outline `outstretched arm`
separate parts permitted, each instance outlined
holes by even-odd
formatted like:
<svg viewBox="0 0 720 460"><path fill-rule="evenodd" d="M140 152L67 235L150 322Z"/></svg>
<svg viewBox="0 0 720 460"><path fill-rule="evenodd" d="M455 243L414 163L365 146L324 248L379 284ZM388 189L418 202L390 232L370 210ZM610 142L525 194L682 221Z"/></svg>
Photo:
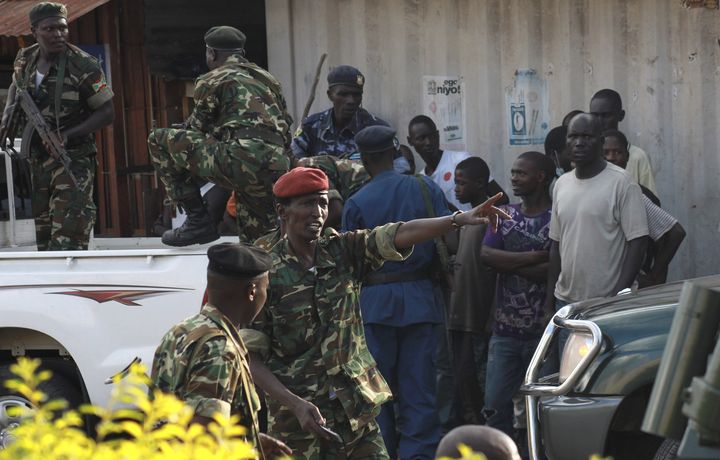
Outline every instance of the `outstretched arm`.
<svg viewBox="0 0 720 460"><path fill-rule="evenodd" d="M250 355L250 369L254 382L271 398L279 402L286 407L290 408L297 418L303 430L311 433L320 438L329 440L331 438L320 427L325 425L325 420L316 406L294 394L277 379L271 372L263 362L260 356L251 352Z"/></svg>
<svg viewBox="0 0 720 460"><path fill-rule="evenodd" d="M416 244L441 236L453 229L452 222L454 216L446 216L442 217L418 219L407 222L400 226L395 236L394 242L397 249L402 249L409 248ZM455 221L459 226L485 224L490 223L495 230L500 218L507 219L512 218L508 214L493 205L503 196L500 192L472 210L455 215Z"/></svg>
<svg viewBox="0 0 720 460"><path fill-rule="evenodd" d="M490 196L494 196L498 193L504 193L501 199L497 201L496 205L505 205L509 203L509 198L505 192L495 180L493 180L488 183L487 192Z"/></svg>

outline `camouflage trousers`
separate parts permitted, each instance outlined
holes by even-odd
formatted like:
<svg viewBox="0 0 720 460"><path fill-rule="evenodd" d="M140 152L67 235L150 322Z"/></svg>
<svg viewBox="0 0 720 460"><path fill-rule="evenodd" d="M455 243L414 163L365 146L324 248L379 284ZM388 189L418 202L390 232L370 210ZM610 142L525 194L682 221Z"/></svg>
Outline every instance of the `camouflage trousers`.
<svg viewBox="0 0 720 460"><path fill-rule="evenodd" d="M170 198L176 202L196 192L197 188L193 178L199 177L236 192L237 222L241 241L251 242L275 228L277 220L273 202L272 187L276 179L290 168L290 161L282 146L273 145L257 139L235 139L224 143L197 131L169 128L153 129L148 139L150 156Z"/></svg>
<svg viewBox="0 0 720 460"><path fill-rule="evenodd" d="M36 232L36 241L38 250L84 250L88 248L89 237L96 218L96 207L93 200L93 193L96 164L95 156L91 155L72 158L71 167L73 173L79 183L76 187L64 167L45 153L31 152L30 164L32 177L32 206Z"/></svg>
<svg viewBox="0 0 720 460"><path fill-rule="evenodd" d="M273 431L273 418L269 417L270 426L269 433L287 444L293 451L292 457L296 459L313 460L347 459L358 460L390 460L378 424L374 420L354 432L351 427L341 403L336 399L317 406L326 420L326 426L341 436L343 443L332 440L328 441L319 439L308 433L301 430L299 424L294 432Z"/></svg>

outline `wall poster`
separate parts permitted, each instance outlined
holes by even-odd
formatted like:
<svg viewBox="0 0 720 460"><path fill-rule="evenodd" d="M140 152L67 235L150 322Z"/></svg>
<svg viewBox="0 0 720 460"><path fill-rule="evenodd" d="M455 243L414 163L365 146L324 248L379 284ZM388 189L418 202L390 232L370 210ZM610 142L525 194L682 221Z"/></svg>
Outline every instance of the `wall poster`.
<svg viewBox="0 0 720 460"><path fill-rule="evenodd" d="M510 145L542 145L548 132L550 116L549 115L547 82L539 77L534 69L518 69L515 74L513 86L506 88L506 103L508 118L508 136Z"/></svg>
<svg viewBox="0 0 720 460"><path fill-rule="evenodd" d="M423 76L423 113L430 117L437 125L440 135L440 145L442 149L453 150L466 150L466 140L464 92L463 80L461 76Z"/></svg>

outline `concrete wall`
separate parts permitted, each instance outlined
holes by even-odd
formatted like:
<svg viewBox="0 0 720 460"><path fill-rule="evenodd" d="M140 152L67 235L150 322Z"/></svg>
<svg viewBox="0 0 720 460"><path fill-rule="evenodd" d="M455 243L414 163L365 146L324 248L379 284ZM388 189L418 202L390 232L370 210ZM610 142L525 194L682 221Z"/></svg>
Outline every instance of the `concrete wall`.
<svg viewBox="0 0 720 460"><path fill-rule="evenodd" d="M422 75L460 75L464 77L468 150L485 158L498 181L509 190L509 167L520 152L542 146L521 147L509 145L505 96L517 68L534 68L548 83L550 126L558 125L570 109L588 109L589 97L603 87L615 88L623 96L627 117L620 127L633 143L643 147L651 157L663 206L679 219L689 234L672 266L671 278L678 279L720 272L720 159L718 148L720 137L720 10L684 9L678 0L266 0L270 70L282 81L293 116L298 118L307 99L319 56L327 51L329 65L352 64L363 70L367 78L364 106L398 128L401 140L406 138L408 121L422 110ZM327 106L324 67L313 112Z"/></svg>

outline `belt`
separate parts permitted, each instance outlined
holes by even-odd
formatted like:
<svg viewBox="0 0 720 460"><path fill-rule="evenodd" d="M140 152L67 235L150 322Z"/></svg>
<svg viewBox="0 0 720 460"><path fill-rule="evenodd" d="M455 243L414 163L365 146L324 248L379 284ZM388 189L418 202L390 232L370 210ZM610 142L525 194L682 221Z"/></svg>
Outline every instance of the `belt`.
<svg viewBox="0 0 720 460"><path fill-rule="evenodd" d="M223 139L225 141L232 139L244 139L253 138L260 139L268 143L280 146L285 147L286 143L284 137L279 133L263 128L257 128L243 127L241 128L229 129L224 132Z"/></svg>
<svg viewBox="0 0 720 460"><path fill-rule="evenodd" d="M381 273L375 272L368 274L363 281L363 286L404 282L415 281L429 279L432 277L432 273L427 270L416 270L418 271Z"/></svg>

